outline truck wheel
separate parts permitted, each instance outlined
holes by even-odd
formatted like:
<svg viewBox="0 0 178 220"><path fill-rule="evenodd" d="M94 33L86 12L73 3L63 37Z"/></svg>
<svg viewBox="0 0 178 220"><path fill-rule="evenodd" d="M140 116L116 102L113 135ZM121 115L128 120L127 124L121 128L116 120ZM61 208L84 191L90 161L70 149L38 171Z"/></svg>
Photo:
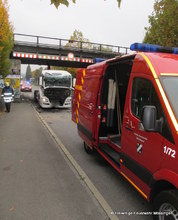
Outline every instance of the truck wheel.
<svg viewBox="0 0 178 220"><path fill-rule="evenodd" d="M157 220L177 220L178 218L178 190L172 190L168 191L164 191L158 194L153 202L153 209L154 219Z"/></svg>
<svg viewBox="0 0 178 220"><path fill-rule="evenodd" d="M84 148L87 154L92 154L93 153L93 149L91 149L84 141Z"/></svg>
<svg viewBox="0 0 178 220"><path fill-rule="evenodd" d="M35 90L34 93L34 101L37 102L39 100L37 98L38 90Z"/></svg>

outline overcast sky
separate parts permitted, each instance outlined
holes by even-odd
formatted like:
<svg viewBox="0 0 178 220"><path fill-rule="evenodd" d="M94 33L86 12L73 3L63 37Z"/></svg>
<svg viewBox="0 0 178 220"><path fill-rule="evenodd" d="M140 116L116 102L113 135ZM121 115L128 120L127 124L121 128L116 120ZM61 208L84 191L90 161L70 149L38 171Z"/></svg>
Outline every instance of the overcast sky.
<svg viewBox="0 0 178 220"><path fill-rule="evenodd" d="M60 6L57 10L54 5L50 5L50 0L9 0L9 8L10 20L14 27L14 32L17 33L45 36L69 39L75 30L78 30L82 32L85 38L88 38L92 42L109 44L119 46L128 46L135 42L142 42L145 34L144 27L148 27L148 16L152 14L155 0L122 0L121 9L117 8L117 0L76 0L76 4L71 3L69 7Z"/></svg>

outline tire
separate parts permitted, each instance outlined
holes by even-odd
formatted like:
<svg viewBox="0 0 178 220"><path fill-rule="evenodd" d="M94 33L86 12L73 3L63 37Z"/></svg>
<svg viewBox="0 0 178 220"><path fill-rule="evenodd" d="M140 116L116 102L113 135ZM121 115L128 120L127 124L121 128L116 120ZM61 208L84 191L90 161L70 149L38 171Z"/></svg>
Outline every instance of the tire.
<svg viewBox="0 0 178 220"><path fill-rule="evenodd" d="M158 194L154 200L153 203L153 214L154 220L177 220L178 218L178 190L170 190L168 191L164 191ZM161 213L167 213L167 215L165 214L160 214ZM159 215L158 214L159 212Z"/></svg>
<svg viewBox="0 0 178 220"><path fill-rule="evenodd" d="M84 148L87 154L92 154L94 150L92 149L84 142Z"/></svg>
<svg viewBox="0 0 178 220"><path fill-rule="evenodd" d="M10 112L11 103L9 102L7 103L5 103L6 108L7 112Z"/></svg>

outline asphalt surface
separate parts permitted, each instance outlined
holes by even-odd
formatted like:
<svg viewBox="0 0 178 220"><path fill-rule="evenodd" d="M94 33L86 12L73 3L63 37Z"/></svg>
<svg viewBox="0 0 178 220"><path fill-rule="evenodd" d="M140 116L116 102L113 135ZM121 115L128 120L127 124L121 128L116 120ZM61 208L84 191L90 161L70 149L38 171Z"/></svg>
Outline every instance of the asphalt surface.
<svg viewBox="0 0 178 220"><path fill-rule="evenodd" d="M46 128L41 122L35 111L29 102L24 102L20 103L12 103L11 109L11 113L3 112L0 116L0 220L72 220L85 220L89 219L93 220L108 219L108 217L103 209L83 181L59 149L54 139L49 133Z"/></svg>

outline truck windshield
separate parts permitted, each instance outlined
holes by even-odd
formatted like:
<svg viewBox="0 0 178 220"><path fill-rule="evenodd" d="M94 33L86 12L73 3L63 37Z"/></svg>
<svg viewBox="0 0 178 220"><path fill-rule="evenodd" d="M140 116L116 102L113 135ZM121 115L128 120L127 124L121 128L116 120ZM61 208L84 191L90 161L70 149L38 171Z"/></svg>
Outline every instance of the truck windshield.
<svg viewBox="0 0 178 220"><path fill-rule="evenodd" d="M46 73L44 78L45 84L45 86L58 86L67 87L71 87L71 76L69 75L64 75L61 73Z"/></svg>
<svg viewBox="0 0 178 220"><path fill-rule="evenodd" d="M177 94L178 84L178 76L161 76L161 81L164 89L168 98L175 115L175 116L178 121L178 98L176 94Z"/></svg>

